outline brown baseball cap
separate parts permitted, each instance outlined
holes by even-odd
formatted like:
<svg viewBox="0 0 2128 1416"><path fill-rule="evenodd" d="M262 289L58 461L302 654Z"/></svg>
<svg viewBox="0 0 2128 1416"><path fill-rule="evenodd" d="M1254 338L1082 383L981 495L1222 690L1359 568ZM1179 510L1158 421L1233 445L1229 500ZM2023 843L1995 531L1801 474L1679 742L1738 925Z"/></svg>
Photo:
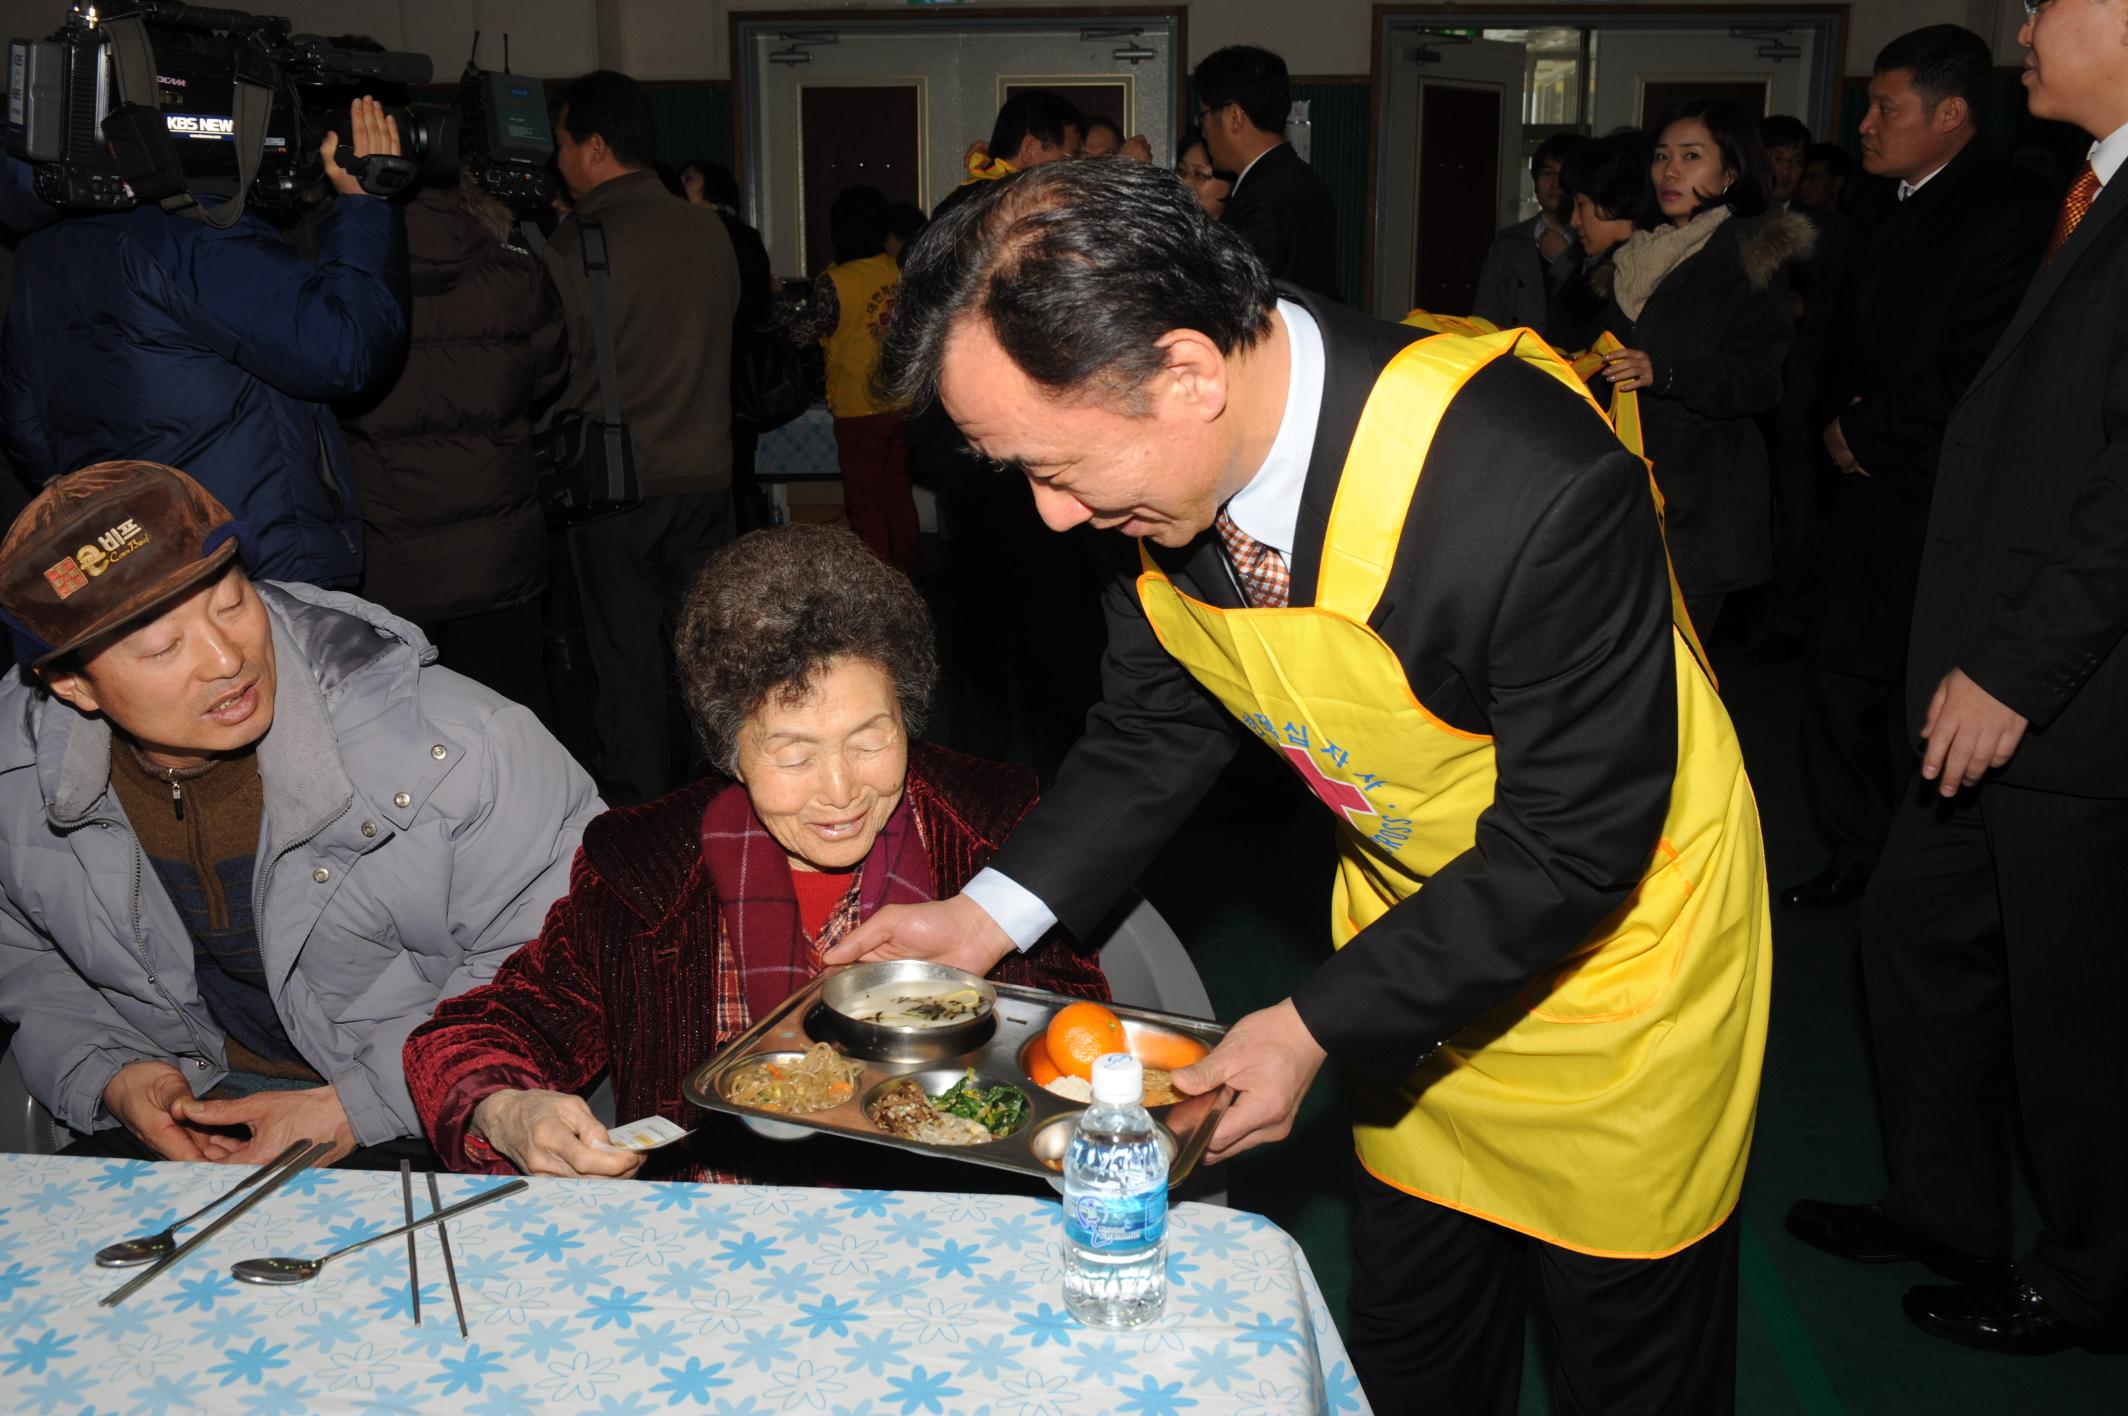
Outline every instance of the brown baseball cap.
<svg viewBox="0 0 2128 1416"><path fill-rule="evenodd" d="M93 465L52 480L15 520L0 543L0 618L12 634L17 662L35 668L142 618L221 573L241 552L249 557L249 532L220 502L181 470L146 461L113 461Z"/></svg>

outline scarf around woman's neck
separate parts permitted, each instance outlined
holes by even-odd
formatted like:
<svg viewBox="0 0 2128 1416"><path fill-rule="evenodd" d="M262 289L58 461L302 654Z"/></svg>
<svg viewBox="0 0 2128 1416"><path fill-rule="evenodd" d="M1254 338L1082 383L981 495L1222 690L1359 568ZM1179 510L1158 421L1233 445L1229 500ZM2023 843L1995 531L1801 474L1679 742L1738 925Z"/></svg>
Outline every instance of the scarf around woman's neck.
<svg viewBox="0 0 2128 1416"><path fill-rule="evenodd" d="M1682 227L1665 226L1656 230L1637 232L1615 251L1613 298L1629 320L1637 320L1648 299L1671 272L1702 249L1733 210L1727 205L1718 205L1698 214Z"/></svg>
<svg viewBox="0 0 2128 1416"><path fill-rule="evenodd" d="M936 882L905 791L818 939L808 939L802 929L788 855L759 820L742 785L734 784L711 798L702 820L702 853L716 901L718 934L715 1032L721 1043L766 1015L819 972L825 951L884 905L925 902L936 898Z"/></svg>

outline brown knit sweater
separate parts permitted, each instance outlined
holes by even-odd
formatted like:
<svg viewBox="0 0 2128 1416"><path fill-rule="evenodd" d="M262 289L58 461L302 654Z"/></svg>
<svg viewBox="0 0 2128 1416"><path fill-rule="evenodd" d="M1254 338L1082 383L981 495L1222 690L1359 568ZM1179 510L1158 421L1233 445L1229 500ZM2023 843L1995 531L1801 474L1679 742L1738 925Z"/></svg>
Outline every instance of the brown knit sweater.
<svg viewBox="0 0 2128 1416"><path fill-rule="evenodd" d="M147 765L130 745L114 737L111 756L111 783L148 861L186 923L194 948L194 980L211 1014L224 1031L233 1092L256 1090L256 1079L317 1084L323 1080L304 1061L280 1023L266 987L264 966L254 921L251 891L263 811L263 787L254 753L174 772Z"/></svg>

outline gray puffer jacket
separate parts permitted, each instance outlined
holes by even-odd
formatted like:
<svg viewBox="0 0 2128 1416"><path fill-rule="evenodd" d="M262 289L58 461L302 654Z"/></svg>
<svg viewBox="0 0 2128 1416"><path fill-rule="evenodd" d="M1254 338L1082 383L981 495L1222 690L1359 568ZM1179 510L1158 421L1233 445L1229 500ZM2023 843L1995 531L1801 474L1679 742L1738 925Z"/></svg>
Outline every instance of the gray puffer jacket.
<svg viewBox="0 0 2128 1416"><path fill-rule="evenodd" d="M563 895L584 824L602 809L590 780L528 711L435 664L435 652L413 626L356 597L294 584L260 583L272 622L278 677L273 726L257 748L265 805L252 900L270 990L281 1022L304 1058L334 1085L361 1145L422 1133L403 1075L402 1044L439 1002L489 980L510 952L537 934L549 905ZM120 1066L146 1058L174 1061L201 1094L225 1075L224 1040L195 987L192 944L180 916L147 864L109 781L111 730L13 675L0 688L0 1011L19 1028L12 1046L31 1091L69 1127L82 1132L116 1123L102 1105L103 1090Z"/></svg>

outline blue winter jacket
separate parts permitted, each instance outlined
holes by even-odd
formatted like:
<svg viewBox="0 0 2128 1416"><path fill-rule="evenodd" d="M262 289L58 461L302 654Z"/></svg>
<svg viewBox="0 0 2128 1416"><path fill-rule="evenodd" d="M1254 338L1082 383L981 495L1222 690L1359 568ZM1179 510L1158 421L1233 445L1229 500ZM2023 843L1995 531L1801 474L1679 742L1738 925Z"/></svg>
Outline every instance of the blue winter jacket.
<svg viewBox="0 0 2128 1416"><path fill-rule="evenodd" d="M138 457L180 467L201 482L253 529L262 554L253 572L263 578L352 587L361 575L361 517L341 435L327 402L358 393L396 368L406 339L408 290L402 217L390 202L339 200L322 222L315 264L250 212L224 231L147 206L129 212L68 219L24 237L17 250L12 299L0 345L0 439L19 474L32 485L97 461Z"/></svg>

